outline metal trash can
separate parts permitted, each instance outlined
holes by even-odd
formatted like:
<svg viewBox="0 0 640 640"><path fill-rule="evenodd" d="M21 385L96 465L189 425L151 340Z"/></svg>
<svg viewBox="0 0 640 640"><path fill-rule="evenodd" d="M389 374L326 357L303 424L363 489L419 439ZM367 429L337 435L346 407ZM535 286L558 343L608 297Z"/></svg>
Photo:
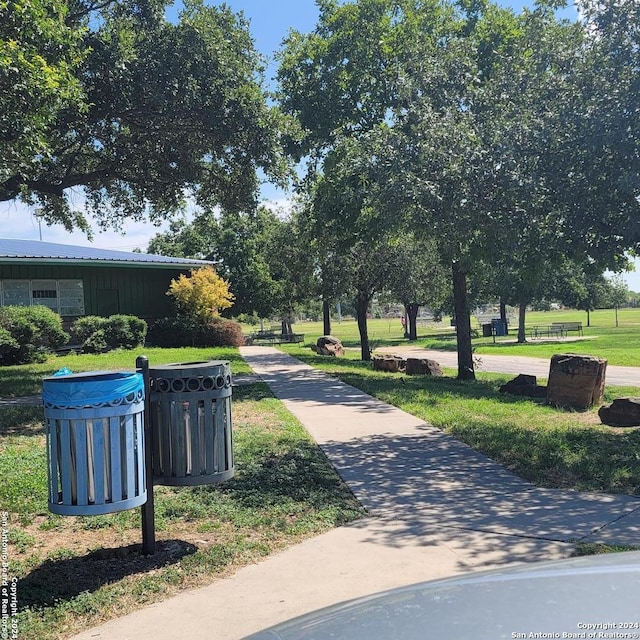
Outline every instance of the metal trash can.
<svg viewBox="0 0 640 640"><path fill-rule="evenodd" d="M506 336L506 324L503 320L499 319L493 319L492 322L493 329L496 336Z"/></svg>
<svg viewBox="0 0 640 640"><path fill-rule="evenodd" d="M98 515L130 509L145 504L147 497L145 475L144 446L144 384L142 374L127 372L92 372L44 378L42 392L46 425L49 489L49 511L64 515Z"/></svg>
<svg viewBox="0 0 640 640"><path fill-rule="evenodd" d="M152 455L154 483L177 486L220 483L234 476L231 403L232 387L231 370L228 362L218 361L179 363L149 368L150 408L150 417L153 436L153 451Z"/></svg>
<svg viewBox="0 0 640 640"><path fill-rule="evenodd" d="M483 337L491 337L493 334L493 325L490 323L486 323L482 324L482 333Z"/></svg>

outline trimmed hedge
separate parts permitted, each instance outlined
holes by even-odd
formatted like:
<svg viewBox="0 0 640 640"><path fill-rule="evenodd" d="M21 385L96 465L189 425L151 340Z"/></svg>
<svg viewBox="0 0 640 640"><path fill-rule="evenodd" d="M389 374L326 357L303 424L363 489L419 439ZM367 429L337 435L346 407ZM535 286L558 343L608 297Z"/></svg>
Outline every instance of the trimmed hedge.
<svg viewBox="0 0 640 640"><path fill-rule="evenodd" d="M73 340L78 343L84 343L89 337L102 328L107 321L107 317L95 316L85 316L77 319L73 324L70 331Z"/></svg>
<svg viewBox="0 0 640 640"><path fill-rule="evenodd" d="M130 349L144 345L147 329L147 325L145 321L135 316L121 315L114 315L107 318L96 316L88 316L77 319L72 328L72 334L76 340L82 343L83 351L91 353L99 353L119 348Z"/></svg>
<svg viewBox="0 0 640 640"><path fill-rule="evenodd" d="M67 343L69 339L69 335L63 331L61 317L50 309L44 306L23 307L19 306L0 307L0 365L25 364L41 361L45 359L47 353Z"/></svg>
<svg viewBox="0 0 640 640"><path fill-rule="evenodd" d="M241 327L238 323L221 318L212 318L204 322L200 322L184 317L168 317L157 320L150 328L147 337L149 345L161 347L177 347L190 346L199 347L240 346L245 345Z"/></svg>

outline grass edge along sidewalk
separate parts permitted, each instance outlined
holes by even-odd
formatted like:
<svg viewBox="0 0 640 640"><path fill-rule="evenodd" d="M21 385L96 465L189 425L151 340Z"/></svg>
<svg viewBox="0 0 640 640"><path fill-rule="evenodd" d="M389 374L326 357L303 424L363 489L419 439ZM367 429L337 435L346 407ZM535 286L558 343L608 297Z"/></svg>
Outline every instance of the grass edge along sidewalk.
<svg viewBox="0 0 640 640"><path fill-rule="evenodd" d="M363 510L298 421L271 394L265 384L257 383L234 389L234 425L236 477L222 485L177 488L157 487L155 492L158 552L150 558L140 554L139 509L103 516L79 517L58 517L47 512L46 465L41 407L16 407L0 411L0 503L7 516L9 575L17 577L19 640L50 640L64 638L172 595L184 589L205 585L269 554L363 515Z"/></svg>
<svg viewBox="0 0 640 640"><path fill-rule="evenodd" d="M357 355L349 352L343 358L323 358L304 348L286 346L281 350L387 403L395 406L450 434L496 461L517 475L539 486L640 496L640 428L613 428L601 424L595 408L584 412L569 411L548 406L543 401L498 393L499 386L514 376L510 374L477 373L476 381L460 381L455 378L455 371L445 369L445 377L413 376L373 371L371 364L356 359ZM638 388L608 386L605 390L605 401L609 402L615 397L640 394Z"/></svg>

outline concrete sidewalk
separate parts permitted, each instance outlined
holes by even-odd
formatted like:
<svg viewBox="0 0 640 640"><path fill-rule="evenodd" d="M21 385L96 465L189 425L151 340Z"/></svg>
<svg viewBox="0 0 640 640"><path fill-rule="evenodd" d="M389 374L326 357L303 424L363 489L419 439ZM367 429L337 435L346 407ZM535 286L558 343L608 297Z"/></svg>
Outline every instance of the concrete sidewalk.
<svg viewBox="0 0 640 640"><path fill-rule="evenodd" d="M236 640L269 625L319 607L396 586L512 563L569 556L575 540L640 543L640 499L536 488L503 469L493 461L403 411L383 403L270 347L245 347L241 352L252 368L308 429L369 513L368 517L307 541L204 588L190 591L76 636L76 640L102 639L127 640L189 638L193 640Z"/></svg>

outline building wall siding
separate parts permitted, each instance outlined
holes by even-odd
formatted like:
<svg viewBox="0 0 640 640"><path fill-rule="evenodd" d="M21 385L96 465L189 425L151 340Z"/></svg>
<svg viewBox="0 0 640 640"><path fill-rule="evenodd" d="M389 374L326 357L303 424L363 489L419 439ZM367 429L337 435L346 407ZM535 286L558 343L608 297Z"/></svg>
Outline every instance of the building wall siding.
<svg viewBox="0 0 640 640"><path fill-rule="evenodd" d="M14 264L0 266L0 279L79 279L83 281L86 315L99 315L100 305L99 292L105 290L117 290L119 313L135 315L145 319L152 319L169 315L172 311L171 300L166 294L171 281L181 273L188 273L189 269L99 266L65 265L39 265Z"/></svg>

